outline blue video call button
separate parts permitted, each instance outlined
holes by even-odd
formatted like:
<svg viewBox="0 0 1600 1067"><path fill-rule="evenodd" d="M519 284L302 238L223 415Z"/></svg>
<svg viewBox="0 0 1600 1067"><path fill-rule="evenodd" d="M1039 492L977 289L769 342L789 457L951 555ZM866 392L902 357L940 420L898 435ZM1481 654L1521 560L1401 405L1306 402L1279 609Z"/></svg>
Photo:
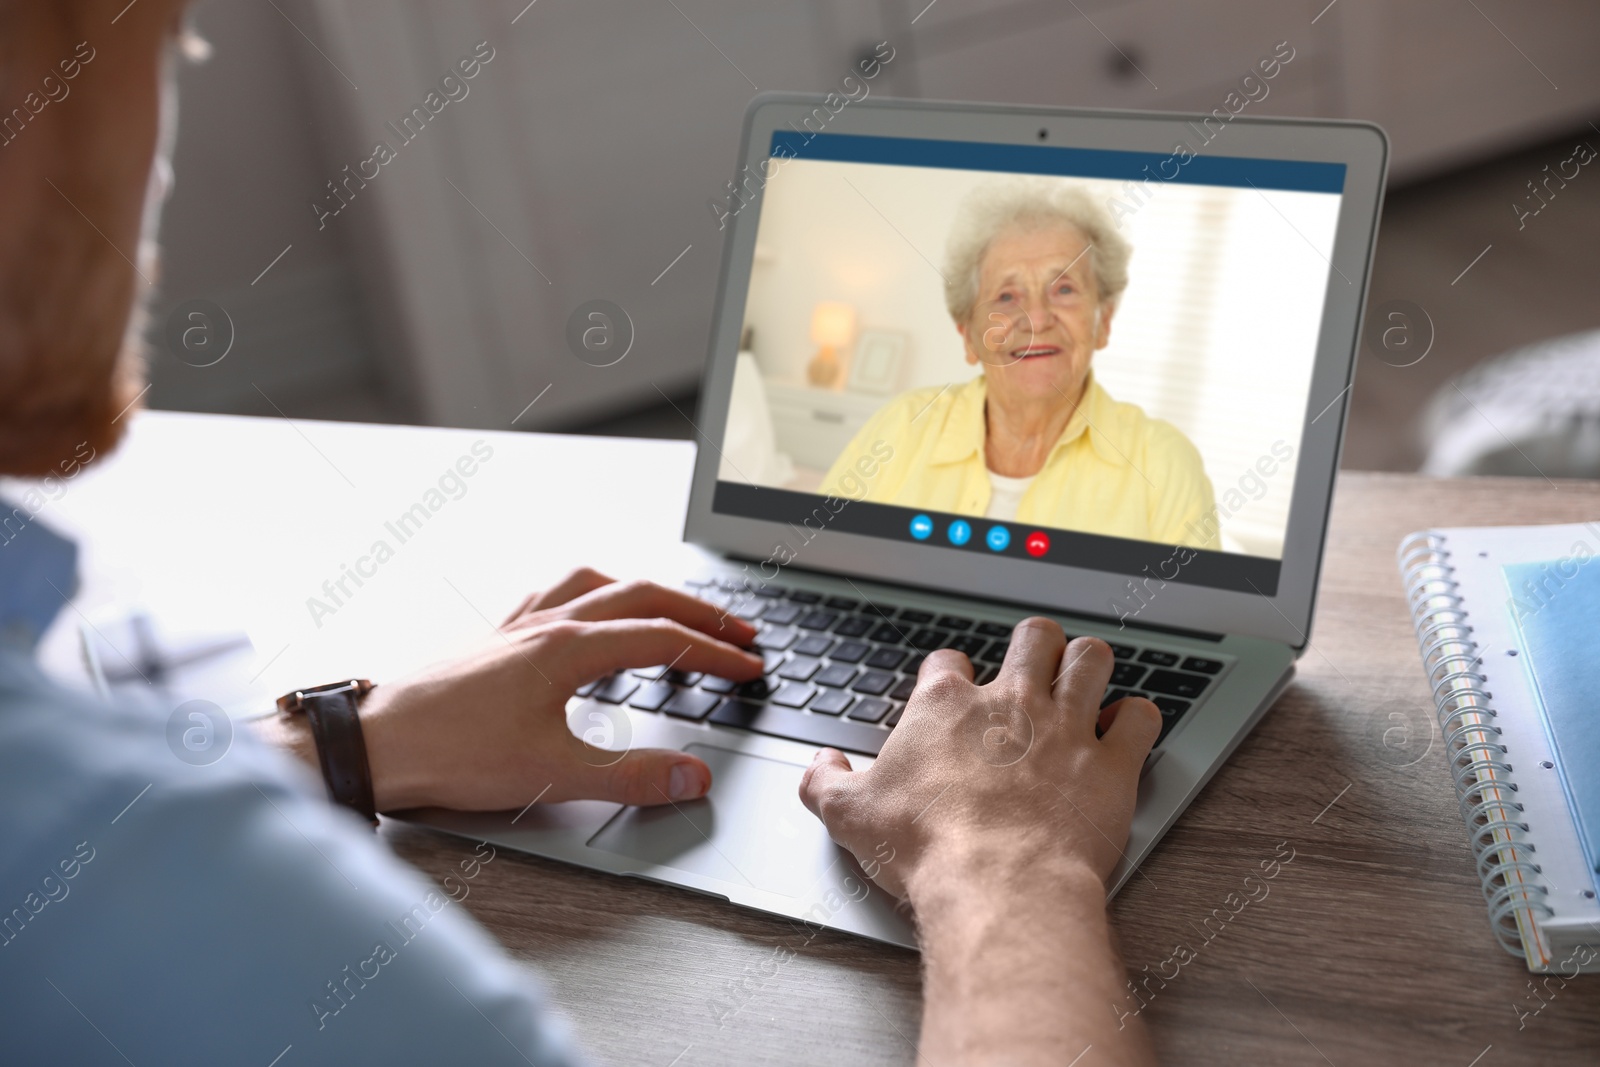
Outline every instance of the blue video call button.
<svg viewBox="0 0 1600 1067"><path fill-rule="evenodd" d="M934 524L931 518L923 513L912 518L910 525L910 533L915 539L925 540L931 536L934 528Z"/></svg>
<svg viewBox="0 0 1600 1067"><path fill-rule="evenodd" d="M1004 552L1009 545L1010 541L1009 530L1003 526L996 525L989 528L986 535L986 542L989 549L996 552Z"/></svg>
<svg viewBox="0 0 1600 1067"><path fill-rule="evenodd" d="M971 525L962 520L954 520L947 529L947 537L951 543L958 546L966 544L970 540L971 534Z"/></svg>

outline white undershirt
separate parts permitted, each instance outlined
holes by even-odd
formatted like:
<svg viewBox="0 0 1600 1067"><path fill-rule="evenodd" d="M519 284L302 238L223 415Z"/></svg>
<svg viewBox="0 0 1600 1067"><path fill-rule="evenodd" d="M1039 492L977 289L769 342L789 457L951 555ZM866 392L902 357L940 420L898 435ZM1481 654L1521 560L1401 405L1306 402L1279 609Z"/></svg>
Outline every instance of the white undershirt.
<svg viewBox="0 0 1600 1067"><path fill-rule="evenodd" d="M1017 478L998 475L992 471L986 471L992 488L990 501L985 512L985 518L1007 521L1014 521L1022 498L1033 481L1035 477Z"/></svg>

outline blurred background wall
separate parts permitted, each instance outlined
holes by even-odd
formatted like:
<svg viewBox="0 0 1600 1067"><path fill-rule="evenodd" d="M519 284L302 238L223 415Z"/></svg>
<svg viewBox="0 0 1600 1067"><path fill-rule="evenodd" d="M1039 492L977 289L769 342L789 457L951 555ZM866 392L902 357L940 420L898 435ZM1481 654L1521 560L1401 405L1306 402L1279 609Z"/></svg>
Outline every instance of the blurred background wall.
<svg viewBox="0 0 1600 1067"><path fill-rule="evenodd" d="M1078 0L739 0L536 0L204 0L195 19L214 56L183 70L176 189L163 218L164 270L153 306L150 407L231 413L687 437L711 312L722 235L708 204L731 174L743 109L757 89L830 90L866 54L892 52L871 89L878 94L1045 104L1211 110L1259 59L1286 41L1295 54L1251 113L1367 118L1387 127L1395 151L1344 458L1348 467L1414 471L1425 461L1428 430L1468 409L1427 413L1434 394L1478 396L1467 373L1511 349L1600 328L1594 255L1600 233L1600 177L1570 163L1580 142L1600 147L1600 6L1572 0L1521 6L1506 0ZM569 316L596 298L625 308L635 340L626 360L602 369L575 360L565 341ZM201 299L221 308L232 325L233 348L213 366L173 347L168 326ZM477 66L434 114L428 97L465 59ZM1600 349L1580 340L1576 357L1600 364ZM389 162L369 163L380 140L393 150Z"/></svg>
<svg viewBox="0 0 1600 1067"><path fill-rule="evenodd" d="M197 23L215 51L211 61L182 68L174 190L163 215L161 235L164 255L152 329L149 406L185 410L271 414L272 402L305 417L406 421L415 416L393 367L384 365L374 344L371 318L344 234L336 232L326 241L307 240L308 201L327 178L320 129L331 108L307 82L300 52L310 48L272 4L255 0L219 0L199 5ZM169 350L164 331L171 309L196 299L212 300L234 321L234 345L222 362L203 368L181 361ZM291 242L296 246L263 276L263 271Z"/></svg>

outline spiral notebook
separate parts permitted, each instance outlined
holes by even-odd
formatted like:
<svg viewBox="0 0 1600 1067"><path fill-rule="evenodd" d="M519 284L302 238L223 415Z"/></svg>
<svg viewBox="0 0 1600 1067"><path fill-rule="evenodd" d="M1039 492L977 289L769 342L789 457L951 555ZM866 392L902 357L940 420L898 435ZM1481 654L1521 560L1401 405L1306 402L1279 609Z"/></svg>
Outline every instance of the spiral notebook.
<svg viewBox="0 0 1600 1067"><path fill-rule="evenodd" d="M1530 972L1600 972L1600 897L1566 796L1540 710L1539 696L1523 662L1523 635L1517 627L1513 594L1504 567L1579 559L1600 568L1600 522L1581 525L1435 529L1412 534L1401 542L1398 558L1424 666L1434 698L1461 811L1476 860L1493 933L1506 950L1525 959Z"/></svg>

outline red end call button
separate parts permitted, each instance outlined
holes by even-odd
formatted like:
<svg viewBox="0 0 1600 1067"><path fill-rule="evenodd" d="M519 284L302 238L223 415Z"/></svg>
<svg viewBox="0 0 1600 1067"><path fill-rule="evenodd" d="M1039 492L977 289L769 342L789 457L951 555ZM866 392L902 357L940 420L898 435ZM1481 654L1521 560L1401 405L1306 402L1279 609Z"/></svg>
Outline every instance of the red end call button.
<svg viewBox="0 0 1600 1067"><path fill-rule="evenodd" d="M1048 536L1043 531L1033 531L1026 537L1025 548L1029 555L1036 557L1042 557L1049 551L1050 543Z"/></svg>

